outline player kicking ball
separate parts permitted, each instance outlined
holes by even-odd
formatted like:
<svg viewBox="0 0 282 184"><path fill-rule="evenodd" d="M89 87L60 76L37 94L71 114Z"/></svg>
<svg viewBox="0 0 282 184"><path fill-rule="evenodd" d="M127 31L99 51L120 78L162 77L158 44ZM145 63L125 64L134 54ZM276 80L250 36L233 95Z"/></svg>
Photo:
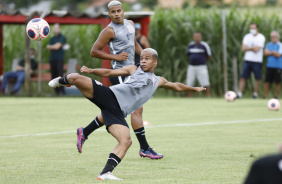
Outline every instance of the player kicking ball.
<svg viewBox="0 0 282 184"><path fill-rule="evenodd" d="M72 73L62 77L55 78L49 82L49 86L55 88L60 86L75 85L81 92L84 96L101 109L101 114L95 120L96 126L99 127L105 124L107 130L118 142L117 146L112 151L104 168L96 180L121 180L113 175L112 172L116 166L120 163L132 143L130 135L130 131L125 118L130 114L145 104L153 95L157 88L163 88L178 91L195 91L200 92L207 89L200 87L193 87L187 86L181 83L176 83L168 82L165 78L154 75L154 70L157 65L158 54L153 48L147 48L142 51L141 55L140 66L129 65L122 68L114 70L108 69L91 69L84 66L79 70L83 73L92 74L102 77L107 77L126 76L124 83L109 87L104 86L99 82L88 77L76 73ZM83 144L86 138L83 134L81 127L78 131L78 143L77 141L78 150L81 150ZM95 126L91 124L87 126Z"/></svg>

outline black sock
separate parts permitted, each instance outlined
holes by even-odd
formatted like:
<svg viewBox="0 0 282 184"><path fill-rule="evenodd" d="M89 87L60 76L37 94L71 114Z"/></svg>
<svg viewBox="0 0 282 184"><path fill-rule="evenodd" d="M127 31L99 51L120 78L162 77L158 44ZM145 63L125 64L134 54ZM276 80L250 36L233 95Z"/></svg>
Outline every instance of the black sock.
<svg viewBox="0 0 282 184"><path fill-rule="evenodd" d="M67 75L65 75L65 76L60 78L59 81L60 84L66 85L70 85L68 81L67 80Z"/></svg>
<svg viewBox="0 0 282 184"><path fill-rule="evenodd" d="M144 150L146 150L150 147L149 146L146 139L145 134L145 130L143 126L142 128L141 128L134 130L136 136L140 144L140 148Z"/></svg>
<svg viewBox="0 0 282 184"><path fill-rule="evenodd" d="M84 128L83 133L86 138L95 130L99 128L105 124L102 124L99 120L97 116L88 126Z"/></svg>
<svg viewBox="0 0 282 184"><path fill-rule="evenodd" d="M108 160L102 172L100 173L101 175L106 173L110 171L111 173L117 165L121 162L121 160L118 156L113 153L110 153Z"/></svg>

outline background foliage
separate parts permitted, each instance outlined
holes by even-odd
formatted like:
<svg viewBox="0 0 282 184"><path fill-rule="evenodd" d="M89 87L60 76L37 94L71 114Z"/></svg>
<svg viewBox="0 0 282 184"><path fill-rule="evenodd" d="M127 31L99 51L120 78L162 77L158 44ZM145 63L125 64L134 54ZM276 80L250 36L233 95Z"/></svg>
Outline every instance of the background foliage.
<svg viewBox="0 0 282 184"><path fill-rule="evenodd" d="M188 60L185 51L189 42L193 40L193 33L196 31L200 31L203 35L203 41L206 41L210 45L212 53L212 57L208 64L212 95L220 96L224 94L223 83L222 38L222 22L221 18L222 14L222 10L217 8L204 9L196 8L189 8L181 11L167 10L165 11L160 9L156 11L151 21L150 28L150 40L151 46L159 52L159 61L156 73L163 76L172 81L180 81L184 83L186 82L186 73L188 64ZM249 25L252 21L258 23L260 27L260 31L266 38L266 44L269 40L269 35L272 30L282 31L281 21L277 15L275 15L271 12L265 12L252 10L241 11L241 9L232 8L226 12L227 41L228 63L228 78L229 90L233 90L232 65L232 58L236 56L238 65L238 76L240 76L243 60L243 54L241 51L242 40L245 34L249 32ZM251 79L247 83L245 90L251 92L252 88ZM262 84L260 90L262 92ZM173 92L167 92L173 94ZM265 66L265 61L263 65Z"/></svg>
<svg viewBox="0 0 282 184"><path fill-rule="evenodd" d="M192 39L193 32L198 31L202 32L204 40L210 45L212 53L212 57L208 64L211 86L211 91L213 96L220 96L224 95L223 82L222 41L222 34L221 9L215 8L204 9L196 8L188 8L183 10L165 10L159 9L155 11L155 15L151 19L149 34L149 39L151 46L159 52L159 62L156 71L156 75L161 75L169 80L174 81L186 82L186 73L188 64L188 60L185 52L187 45ZM278 15L273 8L267 11L262 11L262 9L239 9L235 8L226 10L228 65L228 78L229 90L233 90L232 65L232 58L236 56L238 64L238 76L240 76L243 60L243 54L241 50L242 37L249 32L249 23L254 22L259 24L261 33L265 35L266 39L266 44L269 40L269 35L272 30L276 30L282 34L282 25ZM62 32L67 38L67 43L71 45L71 49L65 52L66 55L65 62L70 58L76 58L81 66L84 64L90 67L101 67L101 61L90 57L90 49L101 31L101 27L96 25L62 25ZM4 25L4 71L10 70L13 58L22 58L24 55L25 40L25 26L13 25ZM48 63L49 55L48 51L45 49L52 35L52 33L46 40L42 41L42 55L43 63ZM245 91L251 93L253 80L248 80ZM165 94L186 95L183 93L177 93L166 91ZM36 41L31 41L33 47L37 49L38 45ZM260 91L262 93L262 84ZM263 70L265 70L265 61L264 66Z"/></svg>

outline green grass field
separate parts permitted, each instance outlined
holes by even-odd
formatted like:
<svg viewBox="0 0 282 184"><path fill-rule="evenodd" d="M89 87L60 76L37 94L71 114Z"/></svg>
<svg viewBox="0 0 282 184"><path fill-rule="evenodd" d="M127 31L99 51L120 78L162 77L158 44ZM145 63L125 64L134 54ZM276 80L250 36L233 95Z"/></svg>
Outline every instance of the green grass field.
<svg viewBox="0 0 282 184"><path fill-rule="evenodd" d="M124 159L114 172L116 176L125 180L116 183L169 183L213 184L242 183L251 164L254 160L264 155L277 152L277 144L282 141L281 133L282 125L282 111L269 111L266 106L267 100L240 99L233 103L229 103L222 99L211 99L197 98L193 99L177 98L152 98L144 107L144 120L151 122L152 126L146 128L146 135L150 145L157 151L164 154L164 160L152 160L140 158L138 154L139 146L137 139L131 130L133 144ZM6 184L11 183L91 183L97 183L97 176L104 166L110 152L117 142L106 132L104 127L99 131L93 133L85 143L82 154L78 154L76 147L76 135L75 131L77 127L87 125L99 113L99 109L85 99L81 98L0 98L0 183ZM100 183L113 183L113 181L100 181Z"/></svg>

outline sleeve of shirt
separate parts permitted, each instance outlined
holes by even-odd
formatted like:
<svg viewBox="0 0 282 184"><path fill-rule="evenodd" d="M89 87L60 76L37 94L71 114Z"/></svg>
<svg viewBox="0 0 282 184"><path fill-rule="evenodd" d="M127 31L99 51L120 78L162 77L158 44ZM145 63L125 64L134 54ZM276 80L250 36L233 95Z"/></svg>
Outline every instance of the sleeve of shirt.
<svg viewBox="0 0 282 184"><path fill-rule="evenodd" d="M206 53L207 56L211 56L212 54L211 55L211 50L208 44L207 43L202 41L201 44L205 47Z"/></svg>
<svg viewBox="0 0 282 184"><path fill-rule="evenodd" d="M264 48L265 40L265 38L262 34L262 36L258 41L257 45L261 47L262 48Z"/></svg>
<svg viewBox="0 0 282 184"><path fill-rule="evenodd" d="M190 53L189 51L190 47L190 43L189 43L186 50L186 55L188 55L189 57Z"/></svg>
<svg viewBox="0 0 282 184"><path fill-rule="evenodd" d="M246 45L248 44L248 38L246 34L243 39L242 43Z"/></svg>
<svg viewBox="0 0 282 184"><path fill-rule="evenodd" d="M36 70L38 66L38 63L34 60L33 59L33 64L31 66L32 70Z"/></svg>
<svg viewBox="0 0 282 184"><path fill-rule="evenodd" d="M204 42L205 44L204 45L206 49L207 55L207 56L211 56L212 55L211 50L208 44Z"/></svg>
<svg viewBox="0 0 282 184"><path fill-rule="evenodd" d="M282 55L282 44L280 42L279 47L278 53L281 55Z"/></svg>

